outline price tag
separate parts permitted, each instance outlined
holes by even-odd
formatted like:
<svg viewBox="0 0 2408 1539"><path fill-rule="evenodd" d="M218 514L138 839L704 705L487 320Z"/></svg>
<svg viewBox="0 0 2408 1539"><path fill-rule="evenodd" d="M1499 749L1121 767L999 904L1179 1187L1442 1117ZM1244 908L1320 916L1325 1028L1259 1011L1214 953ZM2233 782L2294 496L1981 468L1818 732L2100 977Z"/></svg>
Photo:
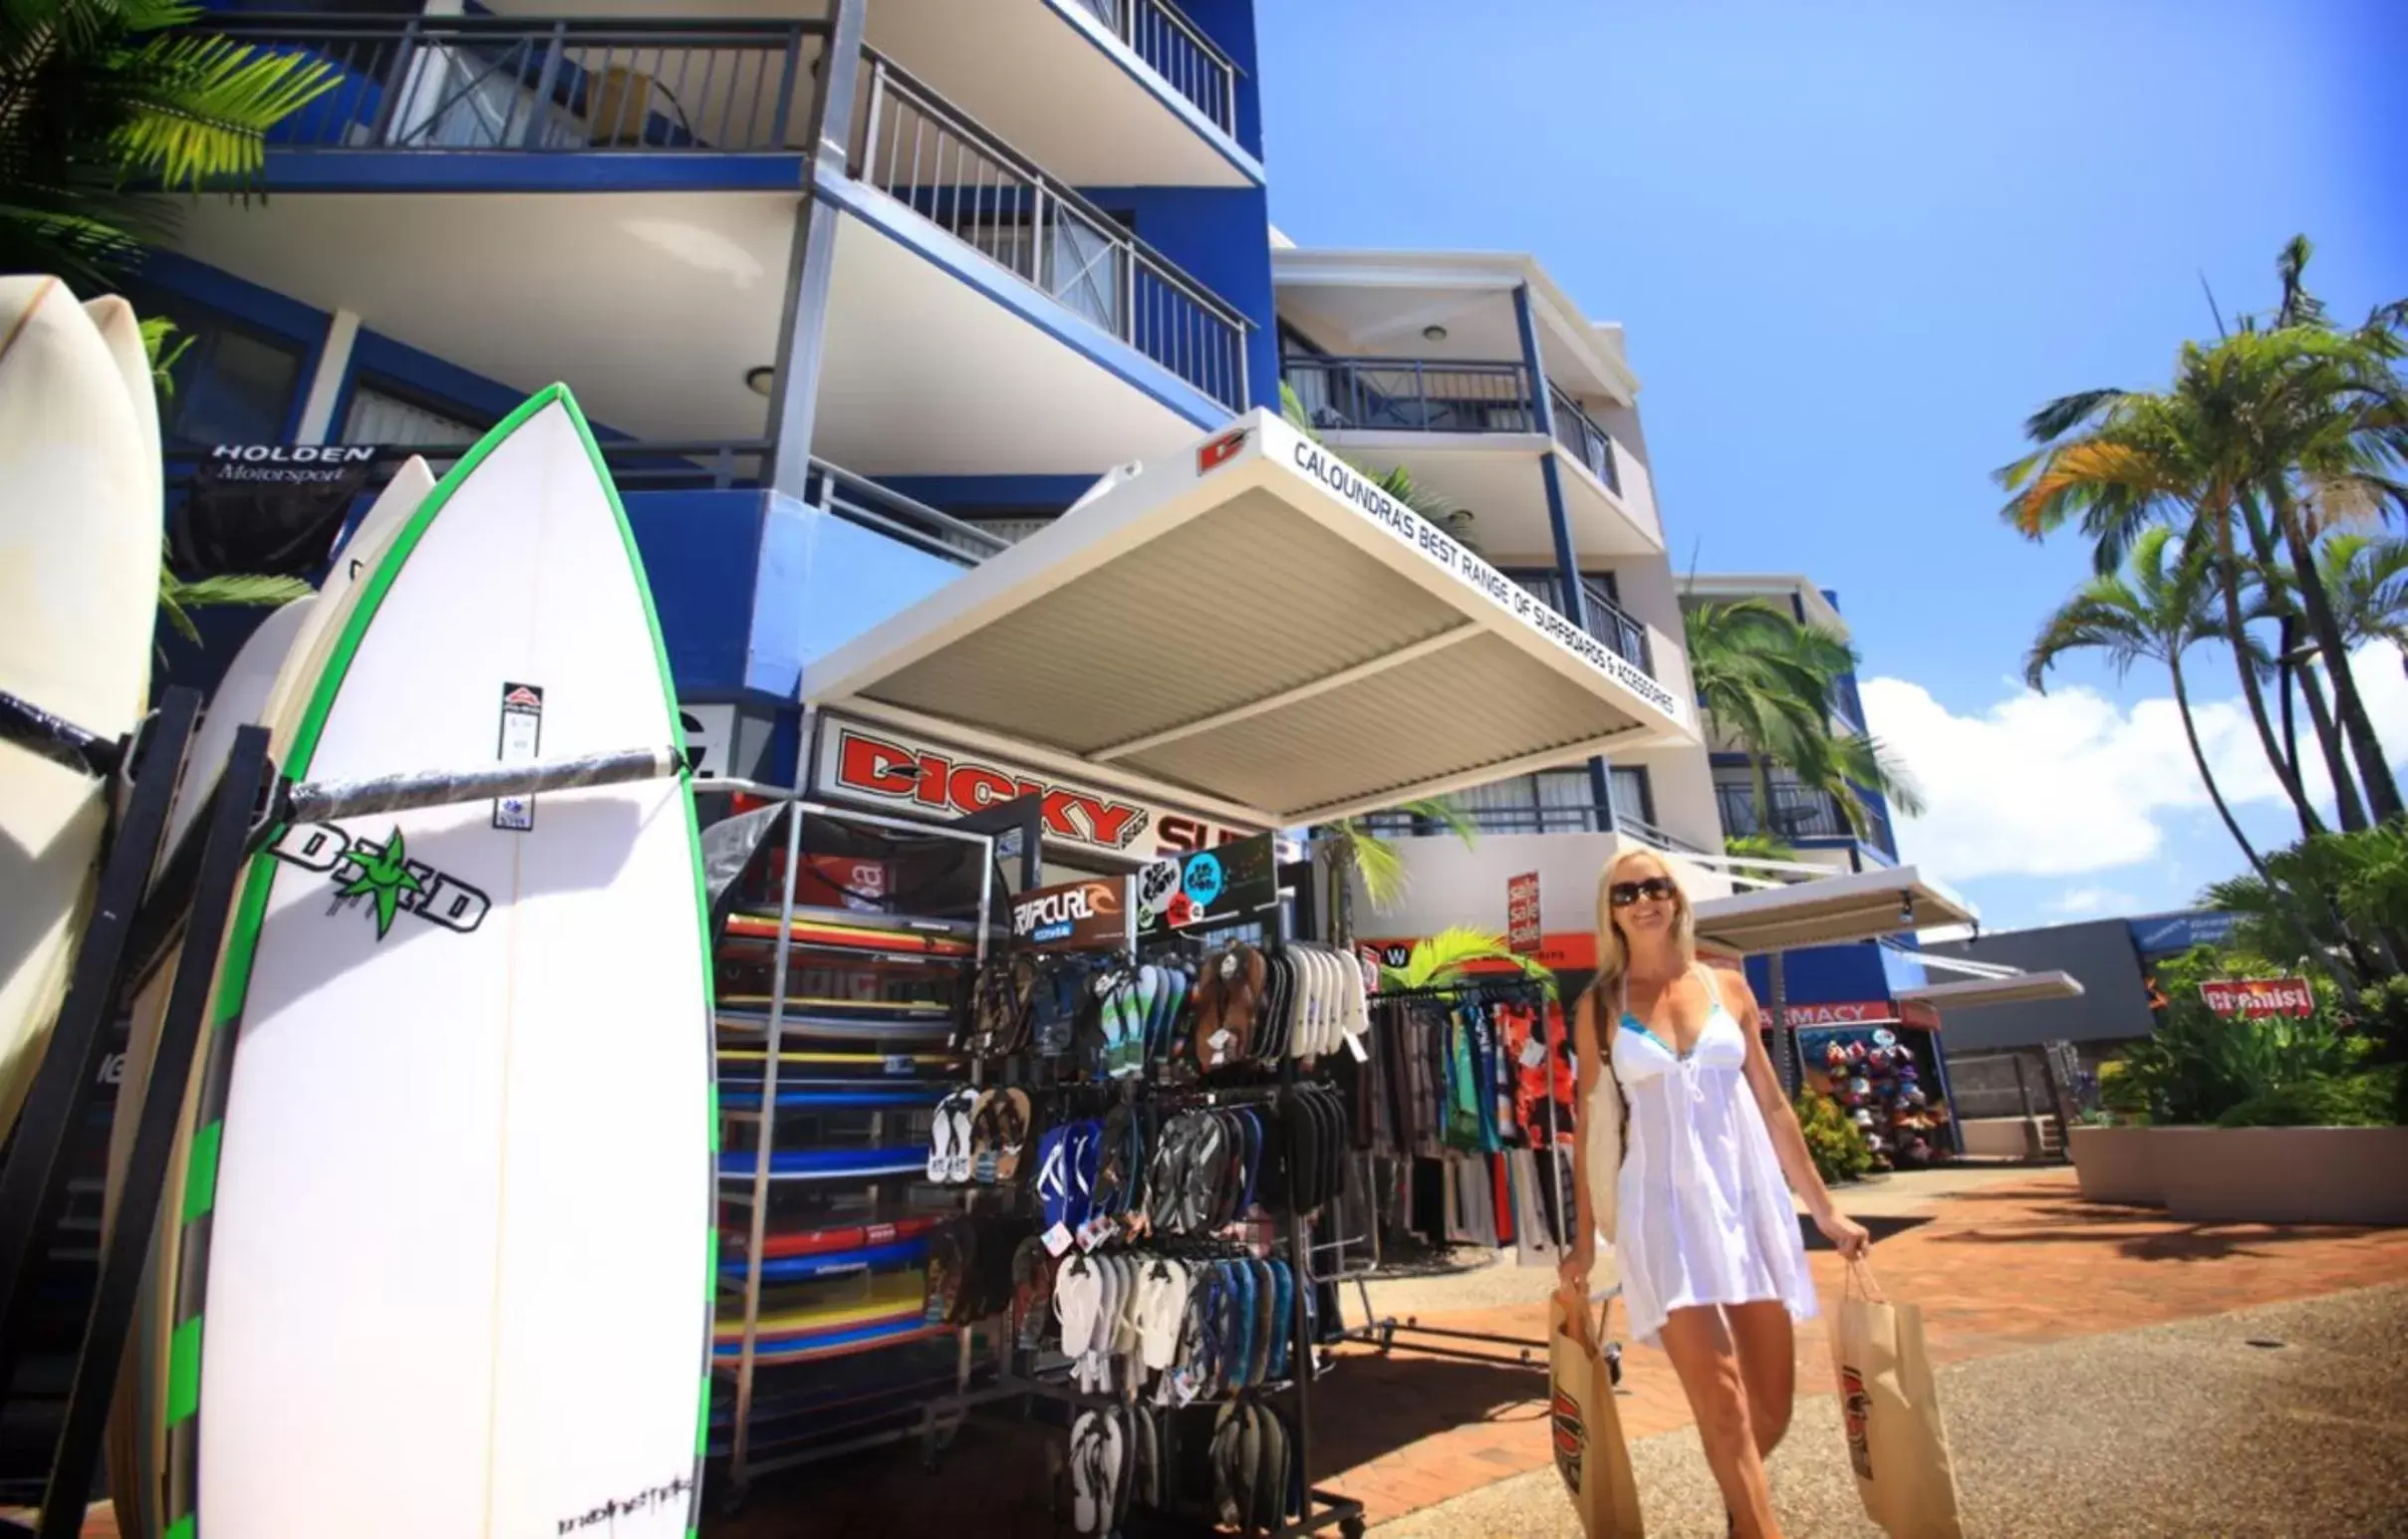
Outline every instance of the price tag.
<svg viewBox="0 0 2408 1539"><path fill-rule="evenodd" d="M1368 1063L1368 1054L1363 1045L1359 1034L1347 1033L1342 1039L1349 1054L1359 1063Z"/></svg>
<svg viewBox="0 0 2408 1539"><path fill-rule="evenodd" d="M1225 1029L1212 1033L1206 1040L1216 1055L1225 1053L1234 1040L1232 1033Z"/></svg>
<svg viewBox="0 0 2408 1539"><path fill-rule="evenodd" d="M1074 1242L1074 1237L1065 1223L1057 1222L1043 1235L1043 1242L1050 1255L1059 1258L1069 1250Z"/></svg>
<svg viewBox="0 0 2408 1539"><path fill-rule="evenodd" d="M1546 1045L1536 1037L1532 1037L1525 1044L1519 1056L1520 1066L1526 1069L1534 1069L1540 1067L1546 1060Z"/></svg>
<svg viewBox="0 0 2408 1539"><path fill-rule="evenodd" d="M884 1061L884 1072L890 1075L911 1075L916 1067L914 1060L909 1055L887 1055Z"/></svg>

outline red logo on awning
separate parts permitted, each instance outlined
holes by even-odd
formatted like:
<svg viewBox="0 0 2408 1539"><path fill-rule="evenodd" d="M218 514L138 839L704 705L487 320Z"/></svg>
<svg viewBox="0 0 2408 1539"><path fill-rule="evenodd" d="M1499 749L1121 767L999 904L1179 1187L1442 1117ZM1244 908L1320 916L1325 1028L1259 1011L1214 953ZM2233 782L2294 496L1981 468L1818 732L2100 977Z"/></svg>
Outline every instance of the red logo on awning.
<svg viewBox="0 0 2408 1539"><path fill-rule="evenodd" d="M1207 442L1198 450L1198 469L1200 475L1210 472L1233 458L1243 447L1247 439L1249 429L1239 428Z"/></svg>

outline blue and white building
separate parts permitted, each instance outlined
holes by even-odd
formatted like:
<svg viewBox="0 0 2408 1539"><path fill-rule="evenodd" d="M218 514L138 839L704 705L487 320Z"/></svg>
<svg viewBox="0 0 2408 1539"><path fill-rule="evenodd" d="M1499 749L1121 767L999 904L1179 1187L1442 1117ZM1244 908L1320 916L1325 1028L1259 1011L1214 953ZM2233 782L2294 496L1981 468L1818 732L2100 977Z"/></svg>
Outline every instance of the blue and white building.
<svg viewBox="0 0 2408 1539"><path fill-rule="evenodd" d="M192 339L165 421L178 483L218 445L372 445L379 475L413 451L442 466L527 393L563 381L594 422L634 523L702 770L808 784L820 795L944 817L1038 789L1065 855L1107 864L1264 828L1294 828L1436 792L1555 799L1703 845L1719 837L1620 333L1593 324L1527 259L1295 252L1269 229L1251 0L728 0L678 7L629 0L432 1L270 11L218 6L210 29L331 63L337 86L273 134L259 198L199 201L131 292ZM1348 463L1401 464L1476 514L1483 565L1363 485ZM1119 544L1049 530L1074 501L1147 469L1146 516L1084 521ZM1446 359L1482 420L1458 432L1446 384L1400 393L1382 369ZM205 656L174 649L176 676L203 682L253 615L216 611ZM1207 448L1240 417L1253 424L1233 472L1191 498ZM1324 446L1278 422L1283 380L1310 402Z"/></svg>

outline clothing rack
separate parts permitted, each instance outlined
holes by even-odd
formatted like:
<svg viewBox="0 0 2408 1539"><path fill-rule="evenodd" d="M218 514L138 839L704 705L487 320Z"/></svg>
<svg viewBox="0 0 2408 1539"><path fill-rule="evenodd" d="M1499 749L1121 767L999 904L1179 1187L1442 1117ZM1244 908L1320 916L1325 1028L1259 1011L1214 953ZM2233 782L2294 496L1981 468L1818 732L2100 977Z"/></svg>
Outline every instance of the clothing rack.
<svg viewBox="0 0 2408 1539"><path fill-rule="evenodd" d="M1341 1338L1373 1345L1383 1357L1398 1352L1498 1366L1498 1358L1453 1346L1398 1340L1402 1337L1436 1338L1439 1342L1469 1342L1514 1350L1516 1365L1545 1372L1549 1344L1543 1339L1425 1326L1414 1316L1377 1315L1372 1303L1366 1275L1353 1276L1366 1323L1343 1331ZM1377 1025L1379 1005L1420 1000L1452 1004L1538 1003L1533 1030L1549 1064L1549 1094L1545 1096L1549 1154L1545 1166L1550 1182L1559 1181L1559 1165L1553 1152L1560 1146L1562 1131L1552 1090L1552 1060L1556 1051L1544 1006L1551 993L1548 981L1519 973L1511 976L1470 976L1445 984L1381 990L1371 998ZM1614 1384L1620 1381L1621 1344L1607 1343L1604 1354ZM1556 1186L1559 1213L1577 1213L1577 1194ZM1620 1292L1618 1284L1599 1295L1608 1300Z"/></svg>

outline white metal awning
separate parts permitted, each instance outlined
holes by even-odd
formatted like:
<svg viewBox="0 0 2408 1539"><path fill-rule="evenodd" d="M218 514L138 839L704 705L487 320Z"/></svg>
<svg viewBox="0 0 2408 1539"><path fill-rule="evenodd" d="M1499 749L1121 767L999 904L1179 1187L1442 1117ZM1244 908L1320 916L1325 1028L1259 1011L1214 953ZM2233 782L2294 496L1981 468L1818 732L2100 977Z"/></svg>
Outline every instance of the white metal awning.
<svg viewBox="0 0 2408 1539"><path fill-rule="evenodd" d="M1551 610L1274 415L1259 409L1186 451L1132 468L1049 526L805 668L801 696L811 705L1004 755L1033 767L1260 827L1295 827L1605 754L1697 739L1691 703Z"/></svg>
<svg viewBox="0 0 2408 1539"><path fill-rule="evenodd" d="M1810 946L1865 940L1937 926L1970 922L1978 914L1964 898L1909 866L1839 876L1701 901L1694 906L1699 941L1743 954L1757 954Z"/></svg>
<svg viewBox="0 0 2408 1539"><path fill-rule="evenodd" d="M2018 972L1996 978L1980 978L1894 990L1894 997L1902 1001L1918 1001L1947 1010L2074 998L2084 994L2083 984L2061 969L2036 972Z"/></svg>

